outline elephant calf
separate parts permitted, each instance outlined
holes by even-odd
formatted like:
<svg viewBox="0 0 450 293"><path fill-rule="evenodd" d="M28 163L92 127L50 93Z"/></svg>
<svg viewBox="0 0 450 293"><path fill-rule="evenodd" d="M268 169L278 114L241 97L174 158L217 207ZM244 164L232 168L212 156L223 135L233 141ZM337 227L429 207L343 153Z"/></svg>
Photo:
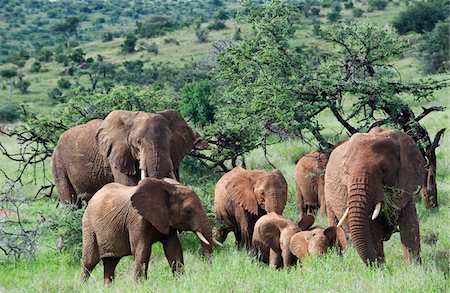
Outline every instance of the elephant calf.
<svg viewBox="0 0 450 293"><path fill-rule="evenodd" d="M234 232L238 246L242 246L248 249L251 247L251 240L254 226L257 220L268 212L282 213L287 200L287 183L284 177L280 171L276 169L270 172L261 170L247 170L237 167L224 175L216 184L214 204L215 214L218 221L221 222L221 226L217 229L215 236L220 242L224 242L230 230Z"/></svg>
<svg viewBox="0 0 450 293"><path fill-rule="evenodd" d="M158 241L162 243L166 257L173 272L178 272L183 264L183 253L177 230L187 230L195 232L202 242L202 255L210 255L212 251L212 236L210 223L203 206L198 197L193 191L173 180L147 179L140 180L138 186L129 187L116 183L107 184L94 195L90 201L83 216L82 225L83 240L82 249L82 280L86 280L96 265L102 259L104 266L104 284L108 285L113 281L115 268L121 257L133 254L135 264L134 273L136 278L147 277L147 273L152 244Z"/></svg>
<svg viewBox="0 0 450 293"><path fill-rule="evenodd" d="M334 226L323 228L317 227L310 229L315 219L313 215L308 215L302 218L300 222L296 224L275 213L269 213L258 220L255 225L252 242L253 248L263 262L267 263L271 266L282 267L286 267L294 265L298 259L301 259L312 253L325 254L330 247L337 247L340 251L347 249L347 241L346 236L342 228Z"/></svg>
<svg viewBox="0 0 450 293"><path fill-rule="evenodd" d="M296 191L298 199L298 204L300 212L300 219L309 212L316 210L319 206L323 215L326 215L324 187L324 175L328 157L326 154L315 151L311 151L300 159L296 165L295 174Z"/></svg>

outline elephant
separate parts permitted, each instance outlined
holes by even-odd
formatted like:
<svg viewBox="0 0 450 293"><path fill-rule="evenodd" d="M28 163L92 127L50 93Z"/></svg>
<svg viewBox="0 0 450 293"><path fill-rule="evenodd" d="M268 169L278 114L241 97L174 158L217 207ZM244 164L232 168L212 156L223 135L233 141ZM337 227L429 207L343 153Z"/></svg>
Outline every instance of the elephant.
<svg viewBox="0 0 450 293"><path fill-rule="evenodd" d="M82 281L87 280L97 263L102 259L104 267L104 284L109 285L113 281L115 268L122 256L134 255L134 276L137 280L142 277L147 278L147 273L152 244L158 241L162 243L166 257L173 272L178 274L183 264L183 253L177 230L195 232L202 242L201 251L204 256L210 256L212 252L212 232L210 223L199 197L190 189L173 180L146 178L139 181L138 186L127 186L114 182L106 185L93 195L85 211L82 221Z"/></svg>
<svg viewBox="0 0 450 293"><path fill-rule="evenodd" d="M96 119L84 124L71 128L62 134L52 155L52 172L60 202L73 205L79 208L81 207L81 200L89 201L90 197L103 186L110 182L115 182L134 187L142 177L156 178L171 177L179 180L178 168L183 157L192 149L194 142L194 132L176 110L165 110L157 113L135 112L120 110L111 112L104 120Z"/></svg>
<svg viewBox="0 0 450 293"><path fill-rule="evenodd" d="M246 170L240 167L236 167L221 177L217 183L215 190L214 207L216 218L220 222L220 227L216 230L215 237L219 242L224 242L228 234L231 230L235 233L236 242L239 247L243 247L250 249L254 225L259 218L268 212L275 212L281 215L287 200L287 183L284 177L280 171L276 169L271 171L257 170Z"/></svg>
<svg viewBox="0 0 450 293"><path fill-rule="evenodd" d="M319 206L323 215L326 215L324 188L324 172L329 157L325 153L321 153L317 151L311 151L300 159L296 165L295 174L296 191L298 199L298 204L300 212L300 219L309 212L314 212Z"/></svg>
<svg viewBox="0 0 450 293"><path fill-rule="evenodd" d="M347 240L344 230L340 227L333 226L325 228L317 227L310 228L316 219L311 215L304 216L297 225L296 224L273 212L271 212L261 217L256 223L252 239L252 247L262 261L278 268L283 267L288 267L294 265L298 259L302 259L312 253L321 254L326 253L329 248L335 247L340 251L347 249Z"/></svg>
<svg viewBox="0 0 450 293"><path fill-rule="evenodd" d="M325 179L325 195L327 211L328 223L342 225L348 232L361 259L368 265L384 262L383 241L387 241L395 230L399 229L405 260L421 263L420 252L420 241L419 226L413 194L424 181L425 171L425 162L423 156L411 137L403 132L396 130L386 130L379 128L374 128L367 133L354 133L349 140L332 151L326 168Z"/></svg>

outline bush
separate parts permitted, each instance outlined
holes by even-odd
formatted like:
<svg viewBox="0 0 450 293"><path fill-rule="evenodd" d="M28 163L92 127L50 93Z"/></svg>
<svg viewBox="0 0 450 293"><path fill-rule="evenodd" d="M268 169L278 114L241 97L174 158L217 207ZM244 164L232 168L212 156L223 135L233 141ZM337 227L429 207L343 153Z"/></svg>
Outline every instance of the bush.
<svg viewBox="0 0 450 293"><path fill-rule="evenodd" d="M48 62L50 61L52 56L53 56L53 52L50 49L46 48L41 48L41 49L37 51L35 55L35 59L41 62Z"/></svg>
<svg viewBox="0 0 450 293"><path fill-rule="evenodd" d="M40 72L42 66L40 62L39 61L35 61L32 65L30 70L32 73L36 73Z"/></svg>
<svg viewBox="0 0 450 293"><path fill-rule="evenodd" d="M435 26L436 22L443 21L448 15L448 9L443 9L446 5L443 3L446 1L433 1L431 2L418 2L415 4L408 7L406 11L401 12L398 17L394 20L393 25L400 34L405 34L411 32L422 33L432 31Z"/></svg>
<svg viewBox="0 0 450 293"><path fill-rule="evenodd" d="M163 40L164 44L174 44L178 46L179 44L179 42L174 38L166 38Z"/></svg>
<svg viewBox="0 0 450 293"><path fill-rule="evenodd" d="M113 40L113 34L111 32L107 32L103 34L102 39L103 42L108 42Z"/></svg>
<svg viewBox="0 0 450 293"><path fill-rule="evenodd" d="M356 8L352 10L352 12L353 16L359 18L360 16L361 18L364 12L363 10L359 8Z"/></svg>
<svg viewBox="0 0 450 293"><path fill-rule="evenodd" d="M196 125L202 127L206 125L214 122L215 108L211 102L211 84L209 80L203 80L199 81L185 84L181 90L180 96L179 107L181 114L185 117L189 117L192 122Z"/></svg>
<svg viewBox="0 0 450 293"><path fill-rule="evenodd" d="M238 26L238 29L237 27L233 35L233 40L238 41L242 40L241 31L241 30Z"/></svg>
<svg viewBox="0 0 450 293"><path fill-rule="evenodd" d="M63 89L69 89L71 87L71 83L68 79L64 78L62 78L58 80L57 84L58 88Z"/></svg>
<svg viewBox="0 0 450 293"><path fill-rule="evenodd" d="M208 29L211 30L216 30L216 31L225 29L227 28L224 22L219 20L215 20L215 21L207 26Z"/></svg>
<svg viewBox="0 0 450 293"><path fill-rule="evenodd" d="M368 3L371 8L378 10L385 10L388 4L388 1L386 0L369 0Z"/></svg>
<svg viewBox="0 0 450 293"><path fill-rule="evenodd" d="M208 41L208 37L209 31L204 29L196 29L195 33L198 41L201 43L206 42Z"/></svg>
<svg viewBox="0 0 450 293"><path fill-rule="evenodd" d="M147 52L152 53L156 55L159 53L159 49L158 45L154 42L153 42L146 48Z"/></svg>
<svg viewBox="0 0 450 293"><path fill-rule="evenodd" d="M124 42L121 46L122 46L122 52L127 53L134 53L137 40L137 38L133 33L129 33L131 34L126 35Z"/></svg>
<svg viewBox="0 0 450 293"><path fill-rule="evenodd" d="M16 86L19 90L21 94L26 94L28 91L29 86L31 85L30 81L24 79L20 79L16 84Z"/></svg>
<svg viewBox="0 0 450 293"><path fill-rule="evenodd" d="M157 36L163 35L167 32L172 31L176 26L171 17L163 15L154 15L142 22L137 22L136 25L137 27L135 33L141 37L145 38L149 38Z"/></svg>
<svg viewBox="0 0 450 293"><path fill-rule="evenodd" d="M19 111L19 106L15 104L10 103L0 107L0 121L3 122L13 122L19 119L20 116Z"/></svg>
<svg viewBox="0 0 450 293"><path fill-rule="evenodd" d="M439 22L431 32L425 34L423 38L418 47L419 59L421 62L424 71L428 73L445 72L450 70L449 51L449 45L450 39L449 35L450 27L450 22Z"/></svg>
<svg viewBox="0 0 450 293"><path fill-rule="evenodd" d="M48 95L48 96L52 103L60 102L64 102L63 95L63 93L57 88L55 88L49 92Z"/></svg>
<svg viewBox="0 0 450 293"><path fill-rule="evenodd" d="M333 11L335 12L331 12L327 14L327 18L329 22L333 23L338 21L338 20L342 18L339 12Z"/></svg>

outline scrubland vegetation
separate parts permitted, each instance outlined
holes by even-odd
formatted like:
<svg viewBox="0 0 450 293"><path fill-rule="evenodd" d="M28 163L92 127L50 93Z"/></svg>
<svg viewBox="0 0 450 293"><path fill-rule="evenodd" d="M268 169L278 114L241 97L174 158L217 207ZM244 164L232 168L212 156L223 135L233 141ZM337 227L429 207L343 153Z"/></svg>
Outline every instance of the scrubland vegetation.
<svg viewBox="0 0 450 293"><path fill-rule="evenodd" d="M379 267L366 267L352 247L341 257L332 252L323 257L312 256L290 269L277 270L269 268L235 246L231 233L222 248L215 247L210 264L199 257L199 241L193 233L181 233L185 259L184 273L178 277L172 276L160 243L153 248L147 281L134 282L131 256L119 262L114 285L109 290L124 292L144 291L284 291L445 292L449 290L450 212L450 137L442 129L450 125L448 14L449 1L444 0L416 1L268 1L264 4L230 1L93 1L4 1L0 7L0 91L0 125L5 133L0 135L0 207L14 211L5 219L0 212L0 292L103 291L103 271L100 263L87 284L80 284L81 220L83 210L74 212L57 204L56 192L52 188L49 159L59 136L64 130L95 118L103 118L113 109L123 109L155 112L167 108L177 108L186 119L211 145L211 150L195 151L183 160L180 181L191 186L201 199L214 226L213 201L215 184L224 171L238 164L253 169L280 169L288 182L289 197L283 216L298 222L297 199L295 193L294 170L297 160L311 149L327 150L331 145L357 131L365 132L375 124L408 132L424 152L436 151L436 190L426 202L418 192L415 199L420 225L423 264L419 266L404 263L398 232L385 244L386 264ZM317 214L317 223L326 227L327 219Z"/></svg>

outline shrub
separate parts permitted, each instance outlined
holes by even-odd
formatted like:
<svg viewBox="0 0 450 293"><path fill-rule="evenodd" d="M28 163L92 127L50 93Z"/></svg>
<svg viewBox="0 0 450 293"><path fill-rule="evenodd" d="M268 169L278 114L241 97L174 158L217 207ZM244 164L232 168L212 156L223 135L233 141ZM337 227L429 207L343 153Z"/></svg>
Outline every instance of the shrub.
<svg viewBox="0 0 450 293"><path fill-rule="evenodd" d="M32 65L30 70L32 73L36 73L40 72L42 66L40 62L39 61L35 61Z"/></svg>
<svg viewBox="0 0 450 293"><path fill-rule="evenodd" d="M52 56L53 56L53 52L50 49L46 48L41 48L41 49L37 51L35 55L35 59L41 62L48 62L50 61Z"/></svg>
<svg viewBox="0 0 450 293"><path fill-rule="evenodd" d="M201 43L206 42L208 41L208 37L209 31L204 29L196 29L195 33L198 41Z"/></svg>
<svg viewBox="0 0 450 293"><path fill-rule="evenodd" d="M181 90L180 96L179 107L181 114L185 117L189 117L192 122L196 125L200 126L204 126L214 122L215 107L211 104L211 84L209 80L203 80L199 81L185 84Z"/></svg>
<svg viewBox="0 0 450 293"><path fill-rule="evenodd" d="M328 21L332 23L336 22L340 19L342 18L339 12L334 11L329 13L328 12L327 17Z"/></svg>
<svg viewBox="0 0 450 293"><path fill-rule="evenodd" d="M174 44L178 46L179 44L179 42L174 38L166 38L162 41L166 44Z"/></svg>
<svg viewBox="0 0 450 293"><path fill-rule="evenodd" d="M58 80L57 84L58 88L63 89L69 89L71 87L71 83L68 79L64 78L62 78Z"/></svg>
<svg viewBox="0 0 450 293"><path fill-rule="evenodd" d="M211 30L222 30L227 28L224 22L219 20L215 20L215 21L207 26L208 29Z"/></svg>
<svg viewBox="0 0 450 293"><path fill-rule="evenodd" d="M3 122L13 122L19 119L20 116L19 111L19 106L15 104L11 103L1 106L0 107L0 121Z"/></svg>
<svg viewBox="0 0 450 293"><path fill-rule="evenodd" d="M24 79L20 79L16 84L16 86L19 90L21 94L26 94L28 91L29 86L31 85L30 81Z"/></svg>
<svg viewBox="0 0 450 293"><path fill-rule="evenodd" d="M103 34L102 39L103 42L108 42L113 40L113 34L111 32L107 32Z"/></svg>
<svg viewBox="0 0 450 293"><path fill-rule="evenodd" d="M57 88L53 88L48 94L48 96L52 103L60 102L64 102L63 95L63 93Z"/></svg>
<svg viewBox="0 0 450 293"><path fill-rule="evenodd" d="M171 17L163 15L154 15L149 17L149 18L142 22L136 22L137 29L136 27L135 33L141 37L145 38L149 38L157 36L163 35L167 32L172 31L176 26Z"/></svg>
<svg viewBox="0 0 450 293"><path fill-rule="evenodd" d="M233 35L233 40L237 41L242 40L241 31L241 30L238 26L238 29L237 27Z"/></svg>
<svg viewBox="0 0 450 293"><path fill-rule="evenodd" d="M415 4L410 6L404 11L400 13L398 17L394 20L393 25L400 34L405 34L409 32L424 33L432 30L437 22L442 21L448 16L448 9L443 9L445 1L433 1L431 2L418 2Z"/></svg>
<svg viewBox="0 0 450 293"><path fill-rule="evenodd" d="M352 12L353 16L359 18L360 16L361 18L364 12L363 10L359 8L356 8L352 10Z"/></svg>
<svg viewBox="0 0 450 293"><path fill-rule="evenodd" d="M148 51L146 52L152 53L156 55L159 53L159 49L158 45L154 42L151 43L151 44L147 46L146 50Z"/></svg>
<svg viewBox="0 0 450 293"><path fill-rule="evenodd" d="M388 1L386 0L369 0L368 3L371 8L378 10L385 10L388 4Z"/></svg>
<svg viewBox="0 0 450 293"><path fill-rule="evenodd" d="M122 52L127 53L131 53L135 52L135 48L137 40L137 38L133 33L129 33L131 34L126 35L124 42L121 46L122 46Z"/></svg>
<svg viewBox="0 0 450 293"><path fill-rule="evenodd" d="M450 27L450 22L439 22L431 32L425 34L423 38L418 47L419 59L421 62L423 70L427 73L445 72L450 70L449 51L449 45L450 39L449 35Z"/></svg>

